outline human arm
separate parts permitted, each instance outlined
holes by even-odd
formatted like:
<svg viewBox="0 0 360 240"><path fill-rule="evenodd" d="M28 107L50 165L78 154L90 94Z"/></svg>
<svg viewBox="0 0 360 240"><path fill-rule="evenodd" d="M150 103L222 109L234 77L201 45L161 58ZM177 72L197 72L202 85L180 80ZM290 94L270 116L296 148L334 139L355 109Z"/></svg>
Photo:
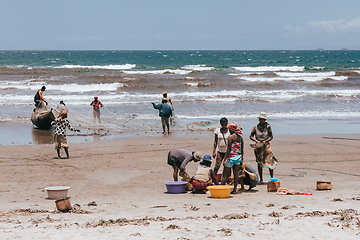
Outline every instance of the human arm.
<svg viewBox="0 0 360 240"><path fill-rule="evenodd" d="M103 107L103 105L99 100L99 103L100 107Z"/></svg>
<svg viewBox="0 0 360 240"><path fill-rule="evenodd" d="M161 104L156 104L153 102L150 103L153 105L154 109L159 109L161 107L159 105Z"/></svg>
<svg viewBox="0 0 360 240"><path fill-rule="evenodd" d="M218 182L214 173L212 169L210 169L210 174L211 178L215 185L219 185L219 182Z"/></svg>
<svg viewBox="0 0 360 240"><path fill-rule="evenodd" d="M244 161L244 141L241 135L239 135L241 143L241 151L242 161Z"/></svg>
<svg viewBox="0 0 360 240"><path fill-rule="evenodd" d="M180 171L181 171L186 173L185 168L187 164L191 161L192 161L193 157L193 156L191 153L185 157L180 166Z"/></svg>
<svg viewBox="0 0 360 240"><path fill-rule="evenodd" d="M185 174L187 178L190 178L188 174L185 169L179 171Z"/></svg>
<svg viewBox="0 0 360 240"><path fill-rule="evenodd" d="M250 138L251 140L257 143L262 143L258 140L257 140L255 135L256 133L256 127L258 126L254 126L252 130L251 129Z"/></svg>
<svg viewBox="0 0 360 240"><path fill-rule="evenodd" d="M171 99L172 98L168 98L168 100L170 104L173 111L174 111L174 107L172 102Z"/></svg>
<svg viewBox="0 0 360 240"><path fill-rule="evenodd" d="M213 158L216 158L216 152L218 140L218 134L215 133L214 141L213 148Z"/></svg>
<svg viewBox="0 0 360 240"><path fill-rule="evenodd" d="M234 135L230 135L228 138L227 150L226 151L224 158L223 164L225 167L225 162L229 157L230 156L230 152L232 147L232 144L234 140L235 135L234 137Z"/></svg>
<svg viewBox="0 0 360 240"><path fill-rule="evenodd" d="M270 125L268 123L267 127L268 131L268 138L262 142L265 143L263 144L270 142L273 138L272 129Z"/></svg>
<svg viewBox="0 0 360 240"><path fill-rule="evenodd" d="M71 126L68 120L66 120L66 126L67 126L69 130L76 132L80 132L80 130L75 128Z"/></svg>
<svg viewBox="0 0 360 240"><path fill-rule="evenodd" d="M40 99L46 103L47 106L48 104L48 103L43 97L41 89L39 92Z"/></svg>

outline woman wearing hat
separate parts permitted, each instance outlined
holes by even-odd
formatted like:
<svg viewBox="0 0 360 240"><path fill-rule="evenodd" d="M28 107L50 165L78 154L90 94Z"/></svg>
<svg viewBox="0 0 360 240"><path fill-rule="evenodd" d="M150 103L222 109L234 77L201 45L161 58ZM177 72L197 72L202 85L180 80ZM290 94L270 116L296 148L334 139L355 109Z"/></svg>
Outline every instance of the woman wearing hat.
<svg viewBox="0 0 360 240"><path fill-rule="evenodd" d="M262 184L263 182L262 168L269 168L270 177L273 178L274 169L276 168L277 164L277 160L274 155L270 147L270 142L273 138L272 130L270 125L267 121L267 116L265 112L261 112L258 117L259 123L251 129L250 139L256 143L249 145L254 148L254 151L258 165L258 170L260 178L259 184Z"/></svg>
<svg viewBox="0 0 360 240"><path fill-rule="evenodd" d="M190 152L186 150L180 149L172 149L168 154L168 156L167 163L173 167L173 177L174 181L178 181L178 172L185 174L186 178L189 178L189 176L185 169L186 165L190 162L192 161L197 162L201 160L202 159L202 155L198 152L192 151L194 152Z"/></svg>
<svg viewBox="0 0 360 240"><path fill-rule="evenodd" d="M241 130L237 123L238 122L233 122L228 127L231 135L228 137L228 141L227 150L224 157L225 160L224 165L224 170L223 175L221 180L221 184L224 185L228 181L231 174L231 169L233 169L234 179L234 187L232 191L233 195L237 193L237 186L239 182L239 173L240 165L243 160L243 140Z"/></svg>
<svg viewBox="0 0 360 240"><path fill-rule="evenodd" d="M216 179L214 172L210 167L212 162L211 157L210 155L204 155L199 165L196 173L195 176L190 179L189 183L191 183L194 189L194 192L204 192L208 186L212 183L212 181L217 185L219 184Z"/></svg>

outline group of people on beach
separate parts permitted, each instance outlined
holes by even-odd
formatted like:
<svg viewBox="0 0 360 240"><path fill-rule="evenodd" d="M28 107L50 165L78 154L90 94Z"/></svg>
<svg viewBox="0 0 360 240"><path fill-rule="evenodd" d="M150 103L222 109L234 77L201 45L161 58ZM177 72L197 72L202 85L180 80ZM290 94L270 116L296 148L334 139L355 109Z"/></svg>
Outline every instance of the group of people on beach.
<svg viewBox="0 0 360 240"><path fill-rule="evenodd" d="M277 164L277 160L274 155L270 147L270 142L273 138L272 130L270 125L267 121L267 116L265 112L261 112L258 117L259 123L253 127L249 137L254 143L249 145L254 148L254 152L258 167L258 171L249 163L244 162L244 141L242 135L242 128L236 122L228 123L228 119L224 117L220 119L220 125L222 126L214 131L215 136L212 156L215 160L215 165L213 170L211 167L212 162L210 154L202 156L201 153L195 151L191 152L183 149L177 149L171 150L168 154L167 163L173 167L173 177L174 181L178 181L178 175L182 176L182 180L189 181L193 188L193 192L204 192L208 186L212 184L219 185L230 184L234 184L232 192L233 194L237 193L237 185L241 184L240 192L246 191L244 185L249 185L249 191L257 185L263 183L263 168L268 168L270 173L270 177L273 178L274 170ZM192 161L197 162L201 161L198 167L196 174L191 179L186 171L186 165ZM220 175L219 170L223 164L223 171ZM219 174L221 178L216 178Z"/></svg>
<svg viewBox="0 0 360 240"><path fill-rule="evenodd" d="M57 155L60 160L61 156L60 151L63 148L66 154L66 158L70 158L68 149L69 147L67 143L66 132L67 127L70 131L80 132L80 130L75 128L71 126L69 121L67 118L68 110L65 103L61 100L58 105L56 109L58 115L56 119L50 123L55 126L54 143L55 148L57 152ZM101 124L100 113L100 107L103 107L103 104L99 101L97 96L95 96L93 101L89 104L93 109L93 113L94 125L95 123L96 117ZM43 98L43 92L47 89L43 85L42 88L35 93L34 99L35 107L38 108L42 107L43 102L48 106L48 102Z"/></svg>

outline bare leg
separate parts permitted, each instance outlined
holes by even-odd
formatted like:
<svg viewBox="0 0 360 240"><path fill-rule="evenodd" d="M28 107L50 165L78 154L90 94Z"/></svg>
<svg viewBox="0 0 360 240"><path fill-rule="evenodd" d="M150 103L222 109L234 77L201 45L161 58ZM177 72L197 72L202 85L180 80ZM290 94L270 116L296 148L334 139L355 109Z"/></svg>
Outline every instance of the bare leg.
<svg viewBox="0 0 360 240"><path fill-rule="evenodd" d="M233 166L234 178L234 187L232 193L234 193L234 195L237 191L237 187L239 180L239 169L240 165L235 165Z"/></svg>
<svg viewBox="0 0 360 240"><path fill-rule="evenodd" d="M258 163L258 172L260 177L260 181L259 184L262 184L263 182L262 168Z"/></svg>
<svg viewBox="0 0 360 240"><path fill-rule="evenodd" d="M274 170L269 168L270 177L273 178Z"/></svg>
<svg viewBox="0 0 360 240"><path fill-rule="evenodd" d="M238 191L245 191L244 182L244 180L245 176L240 177L239 175L239 182L241 186L240 190Z"/></svg>
<svg viewBox="0 0 360 240"><path fill-rule="evenodd" d="M165 136L166 132L165 129L166 131L164 123L162 123L163 133Z"/></svg>
<svg viewBox="0 0 360 240"><path fill-rule="evenodd" d="M229 177L231 174L231 168L225 167L224 166L224 170L221 180L221 185L222 185L226 184L224 183L227 182Z"/></svg>
<svg viewBox="0 0 360 240"><path fill-rule="evenodd" d="M216 176L221 165L223 159L220 157L220 153L217 153L216 158L216 164L215 162L214 172L215 176Z"/></svg>
<svg viewBox="0 0 360 240"><path fill-rule="evenodd" d="M174 166L172 166L174 171L173 172L173 177L174 181L178 181L178 167Z"/></svg>
<svg viewBox="0 0 360 240"><path fill-rule="evenodd" d="M57 150L57 154L59 159L61 158L60 151L60 149L55 149Z"/></svg>
<svg viewBox="0 0 360 240"><path fill-rule="evenodd" d="M170 133L169 130L169 120L168 118L166 124L168 135Z"/></svg>
<svg viewBox="0 0 360 240"><path fill-rule="evenodd" d="M69 155L68 148L64 148L68 159L69 157L70 159Z"/></svg>

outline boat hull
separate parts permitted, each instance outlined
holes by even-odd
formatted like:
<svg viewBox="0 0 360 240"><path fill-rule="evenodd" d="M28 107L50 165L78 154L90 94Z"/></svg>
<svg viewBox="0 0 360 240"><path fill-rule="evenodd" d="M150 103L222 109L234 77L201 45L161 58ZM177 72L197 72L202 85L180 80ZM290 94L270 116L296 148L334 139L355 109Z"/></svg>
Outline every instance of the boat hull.
<svg viewBox="0 0 360 240"><path fill-rule="evenodd" d="M37 107L36 109L35 107L34 109L31 116L31 120L34 125L38 128L43 129L48 129L52 127L51 122L55 120L55 117L52 111L38 111Z"/></svg>

